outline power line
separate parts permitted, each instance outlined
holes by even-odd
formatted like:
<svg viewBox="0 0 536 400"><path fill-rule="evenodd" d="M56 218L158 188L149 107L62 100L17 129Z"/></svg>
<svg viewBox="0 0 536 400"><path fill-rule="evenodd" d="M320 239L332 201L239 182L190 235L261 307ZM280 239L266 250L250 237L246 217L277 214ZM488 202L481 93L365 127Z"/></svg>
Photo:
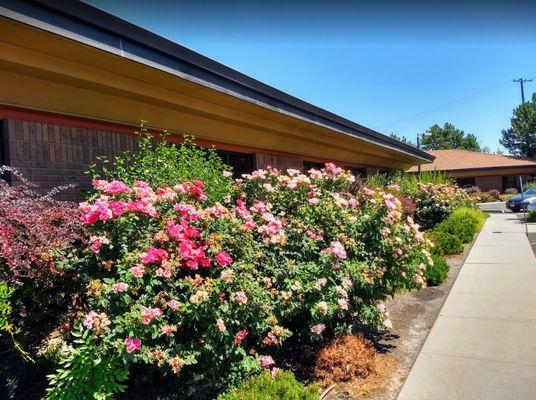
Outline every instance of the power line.
<svg viewBox="0 0 536 400"><path fill-rule="evenodd" d="M524 83L533 81L532 79L528 79L521 78L517 79L513 79L513 82L516 83L520 83L521 94L522 98L522 104L525 103L524 90Z"/></svg>
<svg viewBox="0 0 536 400"><path fill-rule="evenodd" d="M385 126L393 125L405 120L412 119L421 115L455 104L468 99L482 95L484 93L495 90L500 86L510 82L511 81L502 81L494 85L487 87L450 101L424 110L414 114L403 117L399 119L378 125L374 126L373 129L378 129Z"/></svg>

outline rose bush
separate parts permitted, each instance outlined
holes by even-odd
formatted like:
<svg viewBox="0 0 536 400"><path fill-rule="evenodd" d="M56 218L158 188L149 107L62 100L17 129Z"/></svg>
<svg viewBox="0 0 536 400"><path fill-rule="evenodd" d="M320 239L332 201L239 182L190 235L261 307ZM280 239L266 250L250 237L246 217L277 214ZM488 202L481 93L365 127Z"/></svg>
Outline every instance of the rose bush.
<svg viewBox="0 0 536 400"><path fill-rule="evenodd" d="M475 201L462 189L455 185L444 184L420 183L417 191L412 195L418 207L415 213L415 220L419 223L426 229L431 228L443 221L457 208L463 206L469 206L474 205Z"/></svg>
<svg viewBox="0 0 536 400"><path fill-rule="evenodd" d="M417 223L425 230L429 230L446 219L457 207L475 207L478 199L470 196L467 190L459 188L452 179L439 172L425 172L418 174L412 174L400 173L388 176L376 174L367 179L367 184L372 187L390 191L403 200L406 213L412 215Z"/></svg>
<svg viewBox="0 0 536 400"><path fill-rule="evenodd" d="M126 374L102 373L106 371L128 371L133 364L154 365L163 377L178 375L181 389L199 390L202 385L221 388L276 364L275 351L289 336L296 335L313 340L344 331L359 323L376 327L389 326L382 301L399 291L419 288L423 283L423 270L432 263L428 242L410 217L403 217L400 201L389 193L365 188L356 195L348 192L355 177L330 163L322 170L312 170L306 175L294 169L284 174L275 169L259 170L238 180L224 203L208 204L204 183L196 180L152 187L148 183L95 180L93 184L97 193L80 205L83 220L92 236L79 261L68 266L86 285L87 307L74 331L76 337L61 368L51 381L50 398L76 398L81 391L105 398L122 389Z"/></svg>

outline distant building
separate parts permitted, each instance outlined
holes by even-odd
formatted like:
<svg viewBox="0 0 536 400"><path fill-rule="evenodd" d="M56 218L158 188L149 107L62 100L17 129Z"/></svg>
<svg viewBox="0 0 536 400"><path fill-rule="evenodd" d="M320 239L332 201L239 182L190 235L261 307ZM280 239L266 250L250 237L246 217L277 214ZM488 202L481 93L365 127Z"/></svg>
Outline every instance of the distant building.
<svg viewBox="0 0 536 400"><path fill-rule="evenodd" d="M485 191L496 189L502 192L508 188L515 188L519 189L519 176L523 176L523 181L532 180L536 173L536 161L530 159L512 156L481 153L477 152L462 150L438 150L427 152L435 157L434 163L426 164L421 166L421 171L441 171L456 179L458 185L463 187L476 186ZM418 167L412 167L407 172L418 172Z"/></svg>
<svg viewBox="0 0 536 400"><path fill-rule="evenodd" d="M401 170L434 160L432 156L418 149L298 99L184 47L89 5L79 1L0 0L0 133L0 163L15 166L43 189L70 182L88 185L88 177L83 173L100 153L110 157L126 149L134 149L137 138L133 133L142 118L150 129L170 129L172 142L181 140L180 132L196 136L198 145L216 147L224 160L241 173L268 166L303 169L333 161L363 175L376 171ZM74 199L80 196L77 190L67 195Z"/></svg>

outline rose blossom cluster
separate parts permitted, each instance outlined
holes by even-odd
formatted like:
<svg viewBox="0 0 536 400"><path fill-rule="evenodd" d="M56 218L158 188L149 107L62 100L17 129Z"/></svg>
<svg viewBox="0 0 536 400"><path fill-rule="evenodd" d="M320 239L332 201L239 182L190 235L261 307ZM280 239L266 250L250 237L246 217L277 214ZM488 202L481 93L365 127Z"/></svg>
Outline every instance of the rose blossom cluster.
<svg viewBox="0 0 536 400"><path fill-rule="evenodd" d="M157 308L143 307L141 313L141 320L142 324L146 325L150 324L152 320L158 318L163 315L163 311L159 308Z"/></svg>
<svg viewBox="0 0 536 400"><path fill-rule="evenodd" d="M90 311L83 320L83 326L90 330L99 331L108 327L111 323L108 317L105 313L98 313L94 311Z"/></svg>
<svg viewBox="0 0 536 400"><path fill-rule="evenodd" d="M430 255L423 250L428 244L414 220L402 218L400 201L391 194L366 188L355 194L348 187L356 181L352 174L333 164L304 174L297 170L280 171L274 168L256 171L237 182L226 204L207 204L203 182L194 181L152 188L146 182L136 181L131 186L118 181L94 181L98 193L94 199L82 204L83 220L94 234L91 245L101 272L106 271L108 279L102 279L104 290L89 293L96 308L105 308L106 314L89 313L83 321L87 329L120 328L115 335L116 348L123 349L137 360L149 360L176 373L191 365L195 368L214 368L215 360L224 360L240 346L244 357L252 357L259 368L271 368L276 363L269 354L290 335L305 335L316 340L332 335L339 327L333 324L355 323L355 316L370 318L359 322L381 324L386 318L376 304L399 288L417 288ZM302 321L303 326L295 327L296 321Z"/></svg>

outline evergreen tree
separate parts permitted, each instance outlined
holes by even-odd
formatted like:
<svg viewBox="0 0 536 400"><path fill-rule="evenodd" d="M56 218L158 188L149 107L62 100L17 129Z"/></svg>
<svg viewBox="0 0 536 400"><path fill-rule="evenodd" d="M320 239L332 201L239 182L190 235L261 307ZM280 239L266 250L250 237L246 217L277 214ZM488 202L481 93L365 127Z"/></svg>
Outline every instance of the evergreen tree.
<svg viewBox="0 0 536 400"><path fill-rule="evenodd" d="M502 131L502 137L499 142L512 154L519 156L534 158L536 157L536 93L533 93L532 100L522 104L515 109L511 118L511 127Z"/></svg>

